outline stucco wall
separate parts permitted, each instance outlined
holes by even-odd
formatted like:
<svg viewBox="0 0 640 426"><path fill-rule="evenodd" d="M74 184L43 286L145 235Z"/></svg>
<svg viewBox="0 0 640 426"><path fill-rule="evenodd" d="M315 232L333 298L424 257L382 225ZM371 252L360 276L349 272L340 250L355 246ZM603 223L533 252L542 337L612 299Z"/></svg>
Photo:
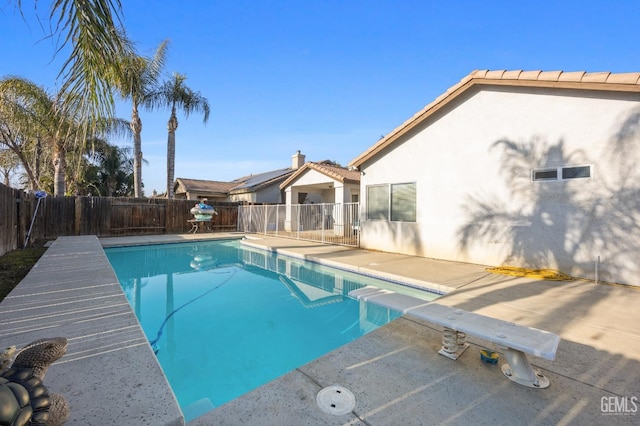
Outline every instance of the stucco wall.
<svg viewBox="0 0 640 426"><path fill-rule="evenodd" d="M255 201L259 203L280 203L284 202L281 195L281 192L277 184L274 184L267 187L261 189L256 192L256 197Z"/></svg>
<svg viewBox="0 0 640 426"><path fill-rule="evenodd" d="M297 193L308 193L305 203L339 203L352 202L351 197L352 194L359 194L359 184L344 184L315 170L308 170L301 175L290 185L284 190L293 194L293 198L290 194L290 203L297 204Z"/></svg>
<svg viewBox="0 0 640 426"><path fill-rule="evenodd" d="M417 182L417 223L406 223L362 220L361 246L367 248L490 265L509 264L540 268L554 268L573 275L593 279L598 256L601 280L640 285L640 169L640 95L542 89L484 88L467 92L451 105L405 136L402 143L396 142L381 154L362 165L361 192L362 212L366 214L366 187L373 184ZM552 182L532 182L531 169L565 165L591 165L592 178Z"/></svg>
<svg viewBox="0 0 640 426"><path fill-rule="evenodd" d="M241 202L252 203L256 202L255 197L256 199L256 195L255 192L243 192L245 193L230 194L229 197L229 201L234 202Z"/></svg>
<svg viewBox="0 0 640 426"><path fill-rule="evenodd" d="M281 193L277 184L275 184L260 189L256 191L252 191L239 193L234 193L229 196L230 201L237 202L260 203L281 203L285 200L282 200Z"/></svg>
<svg viewBox="0 0 640 426"><path fill-rule="evenodd" d="M294 186L319 185L326 185L333 184L334 180L330 178L325 175L314 170L308 169L295 179Z"/></svg>

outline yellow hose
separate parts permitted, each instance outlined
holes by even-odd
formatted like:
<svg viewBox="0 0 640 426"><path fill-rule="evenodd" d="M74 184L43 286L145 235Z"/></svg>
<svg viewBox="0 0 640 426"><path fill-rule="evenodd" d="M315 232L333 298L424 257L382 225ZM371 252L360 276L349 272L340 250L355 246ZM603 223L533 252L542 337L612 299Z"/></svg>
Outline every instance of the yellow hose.
<svg viewBox="0 0 640 426"><path fill-rule="evenodd" d="M487 268L486 270L491 273L514 276L532 278L547 280L564 281L569 281L574 278L555 270L549 269L533 269L511 266L501 266L499 267L495 267Z"/></svg>

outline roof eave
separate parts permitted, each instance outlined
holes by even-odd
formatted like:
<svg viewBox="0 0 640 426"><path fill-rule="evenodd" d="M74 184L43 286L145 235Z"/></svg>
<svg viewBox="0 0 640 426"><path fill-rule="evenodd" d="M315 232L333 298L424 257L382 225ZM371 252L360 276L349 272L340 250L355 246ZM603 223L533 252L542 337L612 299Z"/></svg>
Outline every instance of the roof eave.
<svg viewBox="0 0 640 426"><path fill-rule="evenodd" d="M351 179L347 177L332 173L324 168L320 165L312 162L308 162L299 169L280 185L280 189L284 190L288 186L293 182L300 176L305 173L309 170L315 171L325 176L334 181L344 184L359 184L358 180Z"/></svg>
<svg viewBox="0 0 640 426"><path fill-rule="evenodd" d="M304 173L304 171L310 168L310 162L307 162L293 173L283 182L279 185L279 189L283 190L292 182L299 176Z"/></svg>

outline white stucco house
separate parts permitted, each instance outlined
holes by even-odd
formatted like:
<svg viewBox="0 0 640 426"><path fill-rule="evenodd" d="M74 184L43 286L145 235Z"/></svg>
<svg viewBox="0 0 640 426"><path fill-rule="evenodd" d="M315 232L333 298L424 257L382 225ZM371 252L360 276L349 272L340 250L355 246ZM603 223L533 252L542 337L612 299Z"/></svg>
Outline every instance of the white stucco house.
<svg viewBox="0 0 640 426"><path fill-rule="evenodd" d="M578 277L640 286L640 73L508 71L486 71L474 71L356 158L349 165L361 171L360 247L428 257L490 265L512 265L533 268L551 268Z"/></svg>
<svg viewBox="0 0 640 426"><path fill-rule="evenodd" d="M310 202L321 203L350 203L359 201L360 185L360 172L337 166L328 161L322 162L307 162L284 181L280 185L280 190L285 191L286 204L302 204Z"/></svg>
<svg viewBox="0 0 640 426"><path fill-rule="evenodd" d="M281 184L280 189L285 192L286 208L285 221L284 226L286 231L298 230L303 225L292 207L307 204L316 204L319 209L316 213L323 216L324 227L330 227L336 235L345 235L351 231L358 218L357 205L360 195L360 171L338 166L329 160L319 162L307 162Z"/></svg>

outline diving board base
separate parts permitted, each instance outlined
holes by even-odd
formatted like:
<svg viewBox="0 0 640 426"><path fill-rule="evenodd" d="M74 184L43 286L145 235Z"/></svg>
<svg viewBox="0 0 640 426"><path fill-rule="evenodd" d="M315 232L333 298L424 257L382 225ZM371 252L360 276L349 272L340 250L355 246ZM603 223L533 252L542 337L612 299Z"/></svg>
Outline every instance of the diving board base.
<svg viewBox="0 0 640 426"><path fill-rule="evenodd" d="M549 387L549 379L538 371L533 369L527 359L526 354L520 351L504 347L499 347L502 351L506 361L501 367L503 374L509 379L517 383L528 387L541 389Z"/></svg>

